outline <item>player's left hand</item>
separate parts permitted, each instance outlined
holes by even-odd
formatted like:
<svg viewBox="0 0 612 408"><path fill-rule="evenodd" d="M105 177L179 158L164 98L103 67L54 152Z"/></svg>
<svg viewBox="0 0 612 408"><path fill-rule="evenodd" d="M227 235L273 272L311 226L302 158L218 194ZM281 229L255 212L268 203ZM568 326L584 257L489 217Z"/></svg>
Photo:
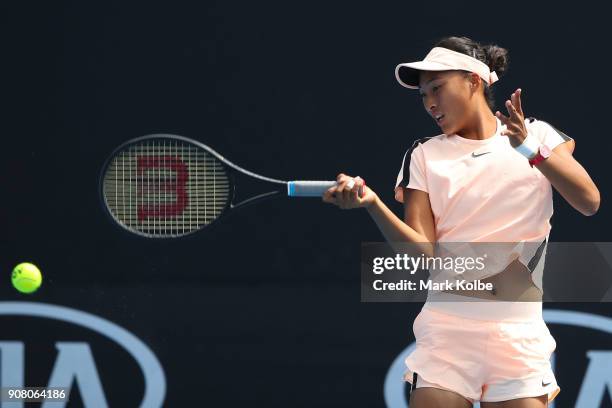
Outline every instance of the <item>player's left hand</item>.
<svg viewBox="0 0 612 408"><path fill-rule="evenodd" d="M509 117L502 114L500 111L496 111L495 115L499 118L503 125L506 125L506 130L501 132L501 136L508 136L511 144L514 147L521 145L527 136L528 132L526 128L525 121L520 99L522 91L519 87L511 96L511 99L505 102L506 107L509 114Z"/></svg>

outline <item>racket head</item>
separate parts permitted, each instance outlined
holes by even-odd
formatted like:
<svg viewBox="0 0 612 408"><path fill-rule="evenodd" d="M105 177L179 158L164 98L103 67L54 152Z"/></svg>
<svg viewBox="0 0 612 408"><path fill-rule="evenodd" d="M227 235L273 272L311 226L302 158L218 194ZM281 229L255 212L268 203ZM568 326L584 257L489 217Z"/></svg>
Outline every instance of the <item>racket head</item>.
<svg viewBox="0 0 612 408"><path fill-rule="evenodd" d="M151 134L126 141L114 150L104 163L99 179L99 190L104 209L113 221L125 230L142 237L163 239L187 236L215 223L231 205L235 191L233 174L224 163L224 158L207 146L199 142L182 136L169 134Z"/></svg>

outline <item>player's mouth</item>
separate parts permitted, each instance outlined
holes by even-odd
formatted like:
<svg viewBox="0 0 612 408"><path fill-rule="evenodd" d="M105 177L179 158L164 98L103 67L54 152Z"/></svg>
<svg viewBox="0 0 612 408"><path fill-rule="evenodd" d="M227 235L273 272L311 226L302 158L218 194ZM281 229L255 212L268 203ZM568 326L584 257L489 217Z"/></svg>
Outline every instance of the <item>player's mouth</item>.
<svg viewBox="0 0 612 408"><path fill-rule="evenodd" d="M443 122L444 118L444 115L441 114L435 117L435 119L437 124L439 125Z"/></svg>

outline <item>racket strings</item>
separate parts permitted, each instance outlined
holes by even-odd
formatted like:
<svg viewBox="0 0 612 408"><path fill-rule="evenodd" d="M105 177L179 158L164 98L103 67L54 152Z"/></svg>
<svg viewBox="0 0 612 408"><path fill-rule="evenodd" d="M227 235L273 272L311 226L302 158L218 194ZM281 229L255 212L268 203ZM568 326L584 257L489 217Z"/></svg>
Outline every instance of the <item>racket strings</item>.
<svg viewBox="0 0 612 408"><path fill-rule="evenodd" d="M222 164L211 154L195 146L178 140L152 139L128 147L116 155L107 167L103 183L103 192L107 207L115 219L128 229L151 237L176 237L198 230L215 220L226 207L230 199L230 181Z"/></svg>

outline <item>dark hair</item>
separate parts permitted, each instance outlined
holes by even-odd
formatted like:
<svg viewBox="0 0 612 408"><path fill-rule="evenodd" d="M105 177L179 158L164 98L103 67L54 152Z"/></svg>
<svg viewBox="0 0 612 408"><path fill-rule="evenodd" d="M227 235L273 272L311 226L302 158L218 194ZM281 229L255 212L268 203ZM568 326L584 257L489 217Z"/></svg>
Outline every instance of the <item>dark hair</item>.
<svg viewBox="0 0 612 408"><path fill-rule="evenodd" d="M483 45L467 37L460 37L450 36L442 39L437 42L434 47L441 47L465 54L475 58L488 65L489 69L496 72L497 76L501 78L507 70L509 62L508 50L492 44L488 45ZM492 89L483 80L485 98L491 110L495 110L495 99Z"/></svg>

